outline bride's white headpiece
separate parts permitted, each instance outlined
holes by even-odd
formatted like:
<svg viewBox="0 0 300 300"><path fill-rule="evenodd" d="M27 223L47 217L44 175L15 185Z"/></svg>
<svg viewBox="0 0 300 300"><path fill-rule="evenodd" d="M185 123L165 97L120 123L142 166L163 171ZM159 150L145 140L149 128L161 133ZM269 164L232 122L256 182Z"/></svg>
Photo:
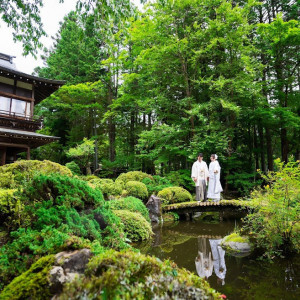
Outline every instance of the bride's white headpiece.
<svg viewBox="0 0 300 300"><path fill-rule="evenodd" d="M218 157L217 154L215 154L215 158L217 161Z"/></svg>

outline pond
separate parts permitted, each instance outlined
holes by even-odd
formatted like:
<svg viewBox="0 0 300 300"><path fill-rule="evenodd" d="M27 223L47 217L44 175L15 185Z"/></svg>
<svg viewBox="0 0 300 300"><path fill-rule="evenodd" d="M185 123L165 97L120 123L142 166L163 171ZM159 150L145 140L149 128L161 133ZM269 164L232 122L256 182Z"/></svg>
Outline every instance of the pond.
<svg viewBox="0 0 300 300"><path fill-rule="evenodd" d="M218 244L220 239L232 232L234 228L241 225L240 219L232 216L225 216L221 222L214 214L207 214L204 219L202 214L199 220L185 221L179 221L175 223L166 223L162 226L157 226L153 228L155 236L152 242L136 244L135 247L140 249L142 253L153 255L161 259L170 259L176 262L179 267L183 267L206 279L213 288L227 296L227 299L236 300L243 299L256 299L260 300L269 299L300 299L300 255L287 258L276 259L273 263L263 261L259 261L250 256L244 257L234 257L227 255L223 249Z"/></svg>

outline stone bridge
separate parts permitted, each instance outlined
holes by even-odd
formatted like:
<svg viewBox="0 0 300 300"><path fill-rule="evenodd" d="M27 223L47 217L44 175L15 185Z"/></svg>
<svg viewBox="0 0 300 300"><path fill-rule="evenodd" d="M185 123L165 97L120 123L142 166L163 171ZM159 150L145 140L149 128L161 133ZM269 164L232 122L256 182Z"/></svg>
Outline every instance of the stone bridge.
<svg viewBox="0 0 300 300"><path fill-rule="evenodd" d="M203 202L199 202L195 201L179 203L171 204L163 207L163 213L173 212L179 214L177 215L189 214L197 212L212 212L219 211L217 212L234 211L248 211L250 208L250 201L234 200L223 200L216 202L209 201Z"/></svg>

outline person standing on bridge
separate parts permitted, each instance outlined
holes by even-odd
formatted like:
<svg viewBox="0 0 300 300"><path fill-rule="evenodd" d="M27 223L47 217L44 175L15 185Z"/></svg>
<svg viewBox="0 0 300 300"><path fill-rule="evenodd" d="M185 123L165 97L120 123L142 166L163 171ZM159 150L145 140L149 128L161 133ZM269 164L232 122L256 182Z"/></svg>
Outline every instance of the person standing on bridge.
<svg viewBox="0 0 300 300"><path fill-rule="evenodd" d="M203 154L199 152L197 161L193 163L192 169L191 176L196 186L196 201L206 201L206 187L209 174L208 172L208 168L206 162L203 161Z"/></svg>
<svg viewBox="0 0 300 300"><path fill-rule="evenodd" d="M210 158L211 162L209 166L209 184L208 189L207 198L211 199L215 201L220 201L220 194L223 190L220 182L220 178L221 168L219 162L217 161L218 157L217 154L212 154Z"/></svg>

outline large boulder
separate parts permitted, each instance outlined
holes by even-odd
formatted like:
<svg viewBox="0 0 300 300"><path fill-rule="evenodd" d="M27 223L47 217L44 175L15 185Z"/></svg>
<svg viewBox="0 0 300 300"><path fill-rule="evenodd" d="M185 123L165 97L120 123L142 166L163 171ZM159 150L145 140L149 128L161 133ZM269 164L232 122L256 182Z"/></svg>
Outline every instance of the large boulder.
<svg viewBox="0 0 300 300"><path fill-rule="evenodd" d="M151 222L159 223L161 221L162 211L161 206L161 202L160 198L154 195L151 195L147 203L146 202L146 206L148 209Z"/></svg>

